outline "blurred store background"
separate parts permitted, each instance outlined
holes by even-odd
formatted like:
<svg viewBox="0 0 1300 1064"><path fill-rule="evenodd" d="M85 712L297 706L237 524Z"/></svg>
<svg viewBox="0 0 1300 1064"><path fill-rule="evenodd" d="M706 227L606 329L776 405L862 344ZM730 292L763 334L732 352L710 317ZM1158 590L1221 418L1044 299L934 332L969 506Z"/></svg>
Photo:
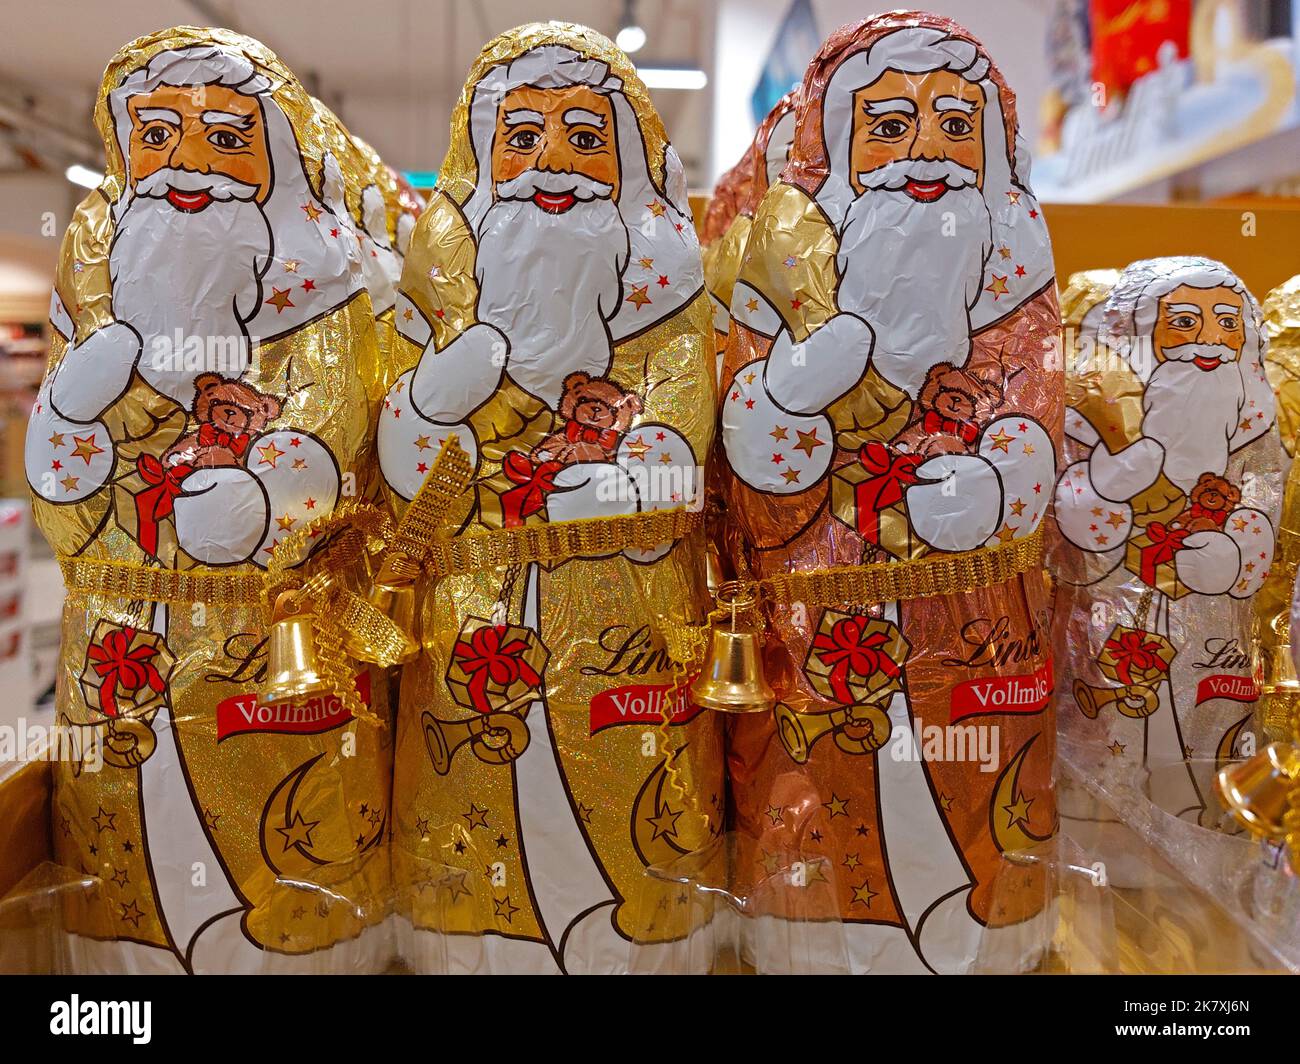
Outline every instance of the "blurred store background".
<svg viewBox="0 0 1300 1064"><path fill-rule="evenodd" d="M271 46L347 124L422 188L431 185L447 143L449 117L472 59L489 37L539 16L582 22L618 39L641 69L696 190L704 194L747 148L759 116L794 83L828 31L878 8L861 0L315 0L116 0L112 3L3 0L4 46L0 58L0 498L22 499L26 493L21 457L27 415L43 366L49 293L59 241L75 204L97 180L103 154L90 117L104 64L122 44L146 32L177 24L224 25ZM1085 261L1096 251L1062 247L1055 219L1096 230L1079 204L1216 204L1268 212L1295 227L1300 194L1300 117L1296 97L1300 0L937 0L924 6L957 19L984 41L1018 95L1022 129L1035 152L1034 183L1062 253ZM57 569L29 522L22 505L0 506L0 691L0 717L19 712L51 692L60 588ZM1151 228L1205 225L1205 215L1149 213Z"/></svg>

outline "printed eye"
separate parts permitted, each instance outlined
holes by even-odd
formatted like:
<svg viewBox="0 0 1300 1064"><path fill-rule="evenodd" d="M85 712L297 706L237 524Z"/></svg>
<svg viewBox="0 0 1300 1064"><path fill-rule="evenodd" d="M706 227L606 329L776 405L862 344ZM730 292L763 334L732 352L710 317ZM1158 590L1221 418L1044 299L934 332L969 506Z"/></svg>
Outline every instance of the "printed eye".
<svg viewBox="0 0 1300 1064"><path fill-rule="evenodd" d="M245 147L244 142L233 132L226 130L217 130L209 135L209 141L221 150L235 150Z"/></svg>
<svg viewBox="0 0 1300 1064"><path fill-rule="evenodd" d="M1180 314L1173 317L1170 322L1171 326L1176 329L1188 329L1195 328L1199 322L1196 316L1188 314Z"/></svg>
<svg viewBox="0 0 1300 1064"><path fill-rule="evenodd" d="M1239 319L1233 315L1223 315L1218 318L1218 322L1221 327L1227 330L1234 330L1238 328L1239 324Z"/></svg>
<svg viewBox="0 0 1300 1064"><path fill-rule="evenodd" d="M940 124L942 129L950 136L957 137L964 136L972 132L974 127L968 118L961 115L951 115L943 120Z"/></svg>
<svg viewBox="0 0 1300 1064"><path fill-rule="evenodd" d="M517 131L509 137L507 143L512 147L520 151L530 151L535 148L540 138L536 131L524 129Z"/></svg>
<svg viewBox="0 0 1300 1064"><path fill-rule="evenodd" d="M581 130L570 136L570 142L581 151L592 151L604 146L604 142L597 134L588 130Z"/></svg>
<svg viewBox="0 0 1300 1064"><path fill-rule="evenodd" d="M153 147L161 147L168 141L169 137L168 129L162 125L153 125L144 131L141 136L141 140L146 144Z"/></svg>
<svg viewBox="0 0 1300 1064"><path fill-rule="evenodd" d="M899 118L885 118L872 130L875 135L889 139L900 137L906 134L908 127L907 123Z"/></svg>

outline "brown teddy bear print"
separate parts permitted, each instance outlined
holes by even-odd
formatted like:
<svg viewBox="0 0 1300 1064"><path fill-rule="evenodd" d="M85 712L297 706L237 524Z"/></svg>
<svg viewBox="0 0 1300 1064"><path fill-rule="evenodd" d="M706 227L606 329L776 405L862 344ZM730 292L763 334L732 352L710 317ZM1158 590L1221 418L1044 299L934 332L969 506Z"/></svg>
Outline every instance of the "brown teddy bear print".
<svg viewBox="0 0 1300 1064"><path fill-rule="evenodd" d="M943 361L930 368L915 404L912 420L893 441L897 449L930 457L943 454L971 452L982 426L989 420L1003 400L1004 390L1000 380Z"/></svg>
<svg viewBox="0 0 1300 1064"><path fill-rule="evenodd" d="M1222 530L1229 513L1233 511L1242 498L1238 488L1225 478L1210 472L1201 474L1190 493L1190 507L1169 523L1172 527L1181 528L1191 532Z"/></svg>
<svg viewBox="0 0 1300 1064"><path fill-rule="evenodd" d="M576 371L565 378L558 413L564 424L563 429L547 436L530 453L535 462L555 461L566 465L581 462L610 461L615 457L620 440L631 426L633 418L643 410L642 398L607 379Z"/></svg>
<svg viewBox="0 0 1300 1064"><path fill-rule="evenodd" d="M198 428L177 441L163 456L164 466L184 464L194 468L239 466L243 463L251 439L280 414L282 407L280 399L262 392L250 384L213 373L202 373L195 380L194 418Z"/></svg>

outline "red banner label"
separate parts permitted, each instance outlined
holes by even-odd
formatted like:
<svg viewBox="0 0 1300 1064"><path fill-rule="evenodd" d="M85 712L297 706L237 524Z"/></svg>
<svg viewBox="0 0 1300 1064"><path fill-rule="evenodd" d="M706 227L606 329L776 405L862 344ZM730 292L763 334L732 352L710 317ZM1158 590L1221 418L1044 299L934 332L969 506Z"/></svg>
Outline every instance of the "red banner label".
<svg viewBox="0 0 1300 1064"><path fill-rule="evenodd" d="M330 730L346 723L351 717L339 698L333 693L266 705L260 705L256 692L230 697L218 703L216 713L218 743L233 735L252 733L314 734ZM369 706L371 696L369 672L364 671L355 678L357 692L363 704Z"/></svg>
<svg viewBox="0 0 1300 1064"><path fill-rule="evenodd" d="M1048 658L1042 666L1032 673L993 677L963 681L953 688L950 705L950 722L977 715L998 714L1016 714L1029 715L1041 712L1048 706L1054 687L1052 658Z"/></svg>
<svg viewBox="0 0 1300 1064"><path fill-rule="evenodd" d="M1224 698L1239 702L1252 702L1258 699L1260 693L1252 677L1229 674L1216 674L1203 678L1197 685L1196 706L1215 698Z"/></svg>
<svg viewBox="0 0 1300 1064"><path fill-rule="evenodd" d="M683 687L675 689L672 684L654 685L630 685L609 689L594 696L590 702L590 734L594 735L605 728L627 724L656 725L664 720L665 700L671 700L670 725L683 725L700 713L701 707L690 702L688 695L690 684L696 678L692 675Z"/></svg>

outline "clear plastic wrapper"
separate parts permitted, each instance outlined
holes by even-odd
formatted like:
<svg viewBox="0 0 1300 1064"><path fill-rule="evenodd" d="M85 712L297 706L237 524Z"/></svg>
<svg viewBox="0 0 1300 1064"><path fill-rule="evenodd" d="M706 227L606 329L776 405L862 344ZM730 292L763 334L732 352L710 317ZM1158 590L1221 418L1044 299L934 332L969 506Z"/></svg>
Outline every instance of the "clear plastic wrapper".
<svg viewBox="0 0 1300 1064"><path fill-rule="evenodd" d="M106 71L94 114L106 151L104 182L79 205L63 241L51 310L53 338L48 370L30 419L25 458L36 520L58 556L69 590L63 618L52 823L58 872L53 872L55 966L78 972L176 972L377 971L391 958L388 836L391 742L385 673L344 655L336 616L274 616L269 607L283 591L298 610L306 582L341 604L344 543L364 557L352 526L373 465L373 417L383 386L364 255L377 168L274 54L253 40L222 30L176 28L142 37L119 50ZM298 638L308 684L293 694L274 673L276 645L288 633ZM5 904L39 909L43 880Z"/></svg>
<svg viewBox="0 0 1300 1064"><path fill-rule="evenodd" d="M665 634L671 625L697 623L708 609L700 506L703 462L713 439L714 392L710 315L681 165L629 60L606 39L584 27L549 22L521 27L490 41L473 64L452 120L450 147L429 205L413 235L397 301L396 380L385 399L377 440L383 474L395 511L409 520L455 444L468 461L443 513L446 534L418 586L420 653L402 672L394 783L394 862L406 959L419 972L613 972L639 970L676 970L680 944L708 925L696 910L674 907L668 883L651 898L642 890L646 868L705 846L721 829L725 801L721 723L685 697L685 673Z"/></svg>
<svg viewBox="0 0 1300 1064"><path fill-rule="evenodd" d="M1066 425L1067 463L1056 487L1052 571L1058 583L1055 639L1063 679L1061 727L1062 757L1084 778L1118 778L1168 816L1199 826L1211 847L1226 823L1212 784L1217 770L1254 752L1260 733L1254 714L1258 690L1251 668L1253 601L1271 570L1286 460L1275 426L1273 394L1263 370L1267 339L1256 300L1224 265L1205 259L1171 258L1135 262L1115 277L1072 279L1069 301L1082 311L1079 349L1071 360ZM1139 870L1107 841L1114 825L1082 817L1071 829L1109 863L1115 882Z"/></svg>
<svg viewBox="0 0 1300 1064"><path fill-rule="evenodd" d="M841 28L828 38L797 89L789 164L758 206L733 294L720 409L728 511L746 541L735 567L764 591L767 634L764 662L777 702L775 713L739 717L729 730L730 791L738 839L733 873L742 883L783 853L818 853L836 885L815 921L769 913L792 937L788 962L769 951L764 969L798 968L796 938L821 934L820 921L837 922L847 971L884 973L1021 969L1035 963L1050 937L1052 916L1039 868L1015 866L1016 889L995 890L1012 854L1034 846L1054 832L1051 607L1041 571L1041 530L1055 476L1063 410L1057 309L1049 237L1029 184L1029 156L1017 133L1014 97L981 45L955 23L930 15L900 11Z"/></svg>

